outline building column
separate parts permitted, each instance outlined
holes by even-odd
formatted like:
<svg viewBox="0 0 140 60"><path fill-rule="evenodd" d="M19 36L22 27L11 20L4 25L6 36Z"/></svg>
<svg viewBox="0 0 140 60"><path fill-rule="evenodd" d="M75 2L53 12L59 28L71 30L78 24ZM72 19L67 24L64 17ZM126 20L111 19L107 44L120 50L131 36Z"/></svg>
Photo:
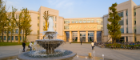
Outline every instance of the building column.
<svg viewBox="0 0 140 60"><path fill-rule="evenodd" d="M124 44L126 41L126 35L124 38Z"/></svg>
<svg viewBox="0 0 140 60"><path fill-rule="evenodd" d="M86 42L88 42L88 31L86 31Z"/></svg>
<svg viewBox="0 0 140 60"><path fill-rule="evenodd" d="M66 43L67 39L66 41L66 34L64 30L63 33L63 39Z"/></svg>
<svg viewBox="0 0 140 60"><path fill-rule="evenodd" d="M97 42L97 31L94 31L94 42L98 43Z"/></svg>
<svg viewBox="0 0 140 60"><path fill-rule="evenodd" d="M80 42L80 33L81 32L77 31L78 32L77 36L78 34L78 38L77 42Z"/></svg>
<svg viewBox="0 0 140 60"><path fill-rule="evenodd" d="M72 42L72 33L73 32L69 31L69 42Z"/></svg>

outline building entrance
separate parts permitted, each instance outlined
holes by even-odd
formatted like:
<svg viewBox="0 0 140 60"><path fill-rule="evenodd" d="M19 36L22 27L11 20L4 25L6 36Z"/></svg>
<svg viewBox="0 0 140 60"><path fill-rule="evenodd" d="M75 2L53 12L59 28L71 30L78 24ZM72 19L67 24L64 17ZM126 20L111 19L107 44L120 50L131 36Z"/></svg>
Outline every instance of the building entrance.
<svg viewBox="0 0 140 60"><path fill-rule="evenodd" d="M89 31L88 34L88 42L90 42L94 41L94 32L93 31Z"/></svg>
<svg viewBox="0 0 140 60"><path fill-rule="evenodd" d="M86 33L87 32L84 31L80 32L80 42L83 41L81 42L86 42Z"/></svg>
<svg viewBox="0 0 140 60"><path fill-rule="evenodd" d="M64 32L66 33L66 42L69 42L69 31Z"/></svg>
<svg viewBox="0 0 140 60"><path fill-rule="evenodd" d="M101 31L97 31L97 43L101 43L102 40L100 39L102 39L101 34L102 36L102 32Z"/></svg>

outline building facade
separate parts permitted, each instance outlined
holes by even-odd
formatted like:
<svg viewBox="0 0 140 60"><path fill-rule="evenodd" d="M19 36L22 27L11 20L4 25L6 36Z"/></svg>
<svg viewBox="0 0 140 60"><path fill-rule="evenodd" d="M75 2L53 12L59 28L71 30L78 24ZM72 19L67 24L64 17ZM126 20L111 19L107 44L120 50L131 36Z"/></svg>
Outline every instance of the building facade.
<svg viewBox="0 0 140 60"><path fill-rule="evenodd" d="M103 25L102 27L103 22L101 17L85 18L64 18L59 16L59 11L54 9L49 8L41 6L38 11L30 11L29 9L29 13L31 18L31 30L32 30L31 34L27 36L27 41L34 41L38 39L43 39L43 35L42 33L44 30L43 29L45 25L45 19L43 17L44 12L48 10L49 18L52 18L54 23L54 27L53 27L54 29L57 33L57 39L61 39L68 42L81 42L79 41L85 42L89 42L93 41L97 42L101 42L102 30ZM12 40L13 42L17 42L18 40L18 30L20 29L16 28L14 30L14 34L12 36ZM15 14L15 17L18 21L19 17L20 11L17 11ZM5 32L4 39L5 42L7 38L6 33ZM20 38L22 43L22 37L23 35L21 30L21 36ZM9 34L10 36L10 33Z"/></svg>
<svg viewBox="0 0 140 60"><path fill-rule="evenodd" d="M140 41L139 38L140 40L140 23L139 25L140 19L140 6L138 6L131 0L124 2L117 5L116 10L117 8L118 14L121 18L122 17L120 21L119 22L121 26L121 30L120 28L121 32L121 37L118 41L117 39L117 42L135 42ZM104 15L103 18L103 37L104 41L102 42L106 42L111 41L110 35L108 33L107 25L109 22L108 21L109 15L107 14L108 15ZM110 13L110 10L109 11Z"/></svg>
<svg viewBox="0 0 140 60"><path fill-rule="evenodd" d="M98 17L96 18L68 18L64 19L64 40L68 42L82 42L80 41L85 42L91 42L92 41L97 42L101 42L102 38L101 40L102 36L102 26L103 28L102 24L103 20L102 22L102 18Z"/></svg>

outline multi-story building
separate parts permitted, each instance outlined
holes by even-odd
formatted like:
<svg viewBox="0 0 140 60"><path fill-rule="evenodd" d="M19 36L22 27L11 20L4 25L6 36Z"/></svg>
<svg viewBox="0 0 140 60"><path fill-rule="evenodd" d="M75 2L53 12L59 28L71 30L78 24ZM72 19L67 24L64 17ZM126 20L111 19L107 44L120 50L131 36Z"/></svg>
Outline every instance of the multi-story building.
<svg viewBox="0 0 140 60"><path fill-rule="evenodd" d="M119 22L121 26L121 30L120 28L121 32L121 36L120 40L118 40L116 41L123 42L133 42L140 41L139 38L140 40L140 23L139 25L140 19L140 6L138 6L131 0L124 2L117 5L116 10L117 8L118 14L121 18L122 17L120 21ZM104 41L103 42L111 41L111 39L108 33L107 25L109 22L108 21L109 15L107 14L108 15L104 15L103 18L103 37ZM110 10L109 11L110 13Z"/></svg>
<svg viewBox="0 0 140 60"><path fill-rule="evenodd" d="M96 18L68 18L64 19L64 34L65 32L64 36L64 40L71 42L81 42L79 41L88 42L93 41L97 42L101 42L102 26L103 28L102 23L102 18L98 17Z"/></svg>
<svg viewBox="0 0 140 60"><path fill-rule="evenodd" d="M31 24L32 26L31 27L32 31L31 34L27 36L27 40L30 41L35 41L37 39L43 39L43 35L42 34L45 23L45 21L43 17L44 12L47 11L48 11L49 17L52 18L53 18L54 25L54 29L57 33L58 31L57 38L57 39L61 39L68 42L81 42L79 41L88 42L93 41L97 42L101 42L102 26L103 28L102 23L102 19L101 17L85 18L64 18L59 16L59 12L60 11L49 8L41 6L39 9L39 11L29 11L30 17L31 15L31 21L32 19ZM17 40L18 42L18 28L15 29L15 35L14 33L12 37L14 38L12 40L16 42ZM15 16L18 20L18 18L20 11L19 11L17 12L16 12ZM7 37L5 34L4 38L6 41L6 37ZM21 33L21 41L22 39L22 31Z"/></svg>

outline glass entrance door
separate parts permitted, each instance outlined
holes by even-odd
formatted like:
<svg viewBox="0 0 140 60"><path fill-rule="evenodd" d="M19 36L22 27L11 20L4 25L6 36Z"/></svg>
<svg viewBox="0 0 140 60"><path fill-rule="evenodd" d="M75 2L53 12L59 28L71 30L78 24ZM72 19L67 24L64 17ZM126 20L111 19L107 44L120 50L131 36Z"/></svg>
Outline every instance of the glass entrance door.
<svg viewBox="0 0 140 60"><path fill-rule="evenodd" d="M80 42L83 41L81 42L86 42L86 32L85 31L83 32L84 31L80 32Z"/></svg>

